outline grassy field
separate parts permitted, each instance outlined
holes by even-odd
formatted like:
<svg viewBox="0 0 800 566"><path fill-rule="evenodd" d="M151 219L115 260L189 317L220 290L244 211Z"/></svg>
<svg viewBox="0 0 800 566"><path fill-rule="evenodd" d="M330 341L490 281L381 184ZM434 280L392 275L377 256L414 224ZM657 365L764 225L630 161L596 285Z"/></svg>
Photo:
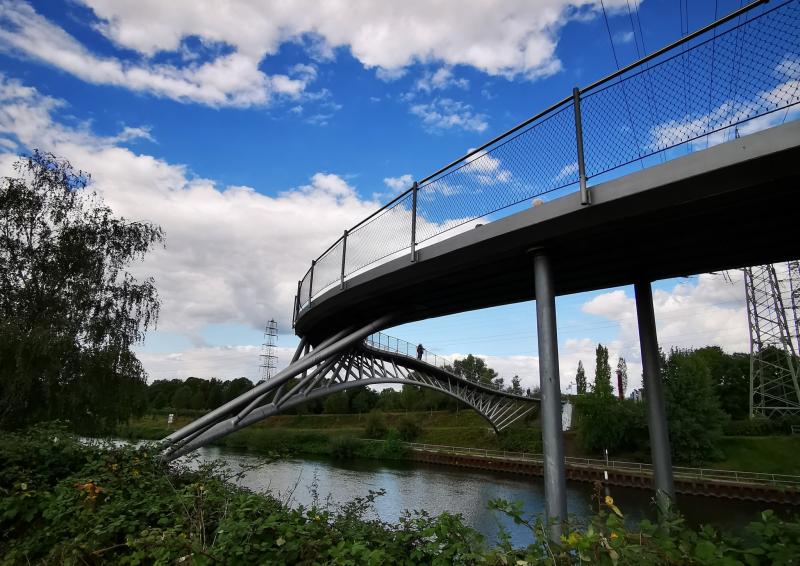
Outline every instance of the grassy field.
<svg viewBox="0 0 800 566"><path fill-rule="evenodd" d="M724 437L720 446L726 457L722 462L716 462L708 466L714 468L750 471L781 474L800 475L800 435L792 436L742 437Z"/></svg>
<svg viewBox="0 0 800 566"><path fill-rule="evenodd" d="M239 450L331 454L334 446L343 438L365 439L366 415L287 415L275 416L221 440L218 444ZM388 428L397 427L403 419L410 418L422 429L415 442L422 443L514 451L541 452L541 432L536 421L522 422L496 436L484 419L472 410L463 410L456 413L447 411L386 413L385 417ZM705 464L708 468L800 475L800 436L737 437L723 437L720 447L725 456L724 460ZM190 417L177 417L173 425L168 426L164 415L149 415L120 427L119 435L127 438L159 440L190 421ZM597 458L601 455L582 452L573 433L565 433L565 452L567 456ZM648 455L620 454L611 456L619 460L646 461ZM358 455L381 457L381 454L361 450Z"/></svg>
<svg viewBox="0 0 800 566"><path fill-rule="evenodd" d="M497 436L486 421L472 410L462 410L457 413L447 411L384 413L388 428L397 428L402 420L411 418L420 428L420 433L415 442L453 446L466 446L480 448L536 452L541 450L541 434L536 421L521 422ZM235 440L223 439L222 444L242 447L242 438L247 438L253 443L263 446L269 444L265 440L257 441L258 437L273 439L279 446L285 443L277 441L281 435L287 437L300 435L309 439L332 438L346 436L366 439L365 430L367 415L284 415L272 417L230 437ZM189 417L177 417L172 425L167 426L165 415L148 415L120 427L119 434L125 438L159 440L191 421Z"/></svg>

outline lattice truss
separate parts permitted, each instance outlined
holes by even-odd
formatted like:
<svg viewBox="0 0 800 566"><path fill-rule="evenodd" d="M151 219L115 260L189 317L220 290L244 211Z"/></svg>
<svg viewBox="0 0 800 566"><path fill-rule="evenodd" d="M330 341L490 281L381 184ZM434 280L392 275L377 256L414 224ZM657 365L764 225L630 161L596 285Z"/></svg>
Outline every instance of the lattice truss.
<svg viewBox="0 0 800 566"><path fill-rule="evenodd" d="M800 368L798 357L798 337L800 333L800 318L797 313L800 302L800 271L797 260L782 264L761 265L744 269L751 343L750 416L773 417L800 414L800 387L798 383Z"/></svg>
<svg viewBox="0 0 800 566"><path fill-rule="evenodd" d="M366 342L360 342L350 348L319 361L316 365L288 380L278 379L260 384L258 397L246 394L231 403L229 408L199 430L175 437L167 453L170 460L259 421L310 401L328 396L353 387L383 384L408 384L432 389L450 396L470 406L486 419L497 432L503 430L532 411L538 402L539 398L522 396L496 390L455 375L445 369L407 355L372 347Z"/></svg>

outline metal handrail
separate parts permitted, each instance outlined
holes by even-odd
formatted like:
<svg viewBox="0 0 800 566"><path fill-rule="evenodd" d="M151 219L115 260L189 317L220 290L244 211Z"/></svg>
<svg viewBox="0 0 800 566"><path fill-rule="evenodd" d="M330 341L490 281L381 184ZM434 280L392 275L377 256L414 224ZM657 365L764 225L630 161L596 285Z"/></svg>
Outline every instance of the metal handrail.
<svg viewBox="0 0 800 566"><path fill-rule="evenodd" d="M527 394L516 393L500 388L495 384L475 381L455 373L453 368L449 366L447 360L425 350L421 358L417 357L416 348L413 343L387 335L381 332L377 332L364 339L365 345L374 349L406 356L410 358L416 358L423 362L438 368L458 379L468 382L476 389L506 397L510 397L529 402L539 402L540 398L531 394L529 389ZM393 342L396 347L391 347ZM405 345L404 349L401 344Z"/></svg>
<svg viewBox="0 0 800 566"><path fill-rule="evenodd" d="M764 484L788 487L800 487L800 475L777 474L736 470L684 467L677 466L672 468L674 476L684 479L695 479L709 481L723 481L741 484ZM544 455L540 453L507 451L479 448L450 446L424 443L406 442L402 444L410 449L418 451L497 458L523 462L543 463ZM642 474L651 475L653 470L652 464L617 460L610 460L570 457L565 457L565 461L568 465L590 467L594 469L602 469L637 472ZM368 440L375 442L385 442L381 440Z"/></svg>
<svg viewBox="0 0 800 566"><path fill-rule="evenodd" d="M486 149L503 141L524 128L556 112L566 105L576 100L580 101L580 96L625 75L634 69L639 68L665 54L713 30L761 5L766 4L770 0L755 0L721 18L611 73L581 89L575 88L572 95L565 97L544 110L525 120L420 180L346 231L349 234L364 226L377 216L391 208L408 195L460 165L468 165L471 157L480 156ZM312 286L309 285L309 298L300 297L295 301L296 309L294 319L296 320L301 310L310 305L314 295ZM586 171L580 162L581 202L588 205L589 199L585 187ZM582 143L580 129L580 110L576 105L576 134L578 145L576 149L579 155L582 151ZM341 236L318 257L315 262L320 260L343 240L345 236ZM417 242L412 234L410 245L412 252L412 261L416 260L414 250ZM343 268L340 285L343 290L346 275ZM399 250L385 254L384 258L403 250ZM343 249L342 266L345 262L345 253ZM416 204L412 213L416 220ZM782 2L778 7L790 2ZM320 291L330 288L330 284ZM367 265L355 269L358 271Z"/></svg>
<svg viewBox="0 0 800 566"><path fill-rule="evenodd" d="M417 346L410 342L387 335L384 333L378 332L366 338L367 344L378 349L411 356L416 356L416 350ZM442 358L424 349L421 360L429 364L443 369L448 363L446 359ZM394 342L399 346L394 348L391 347L391 342ZM405 349L399 347L401 343L405 345Z"/></svg>

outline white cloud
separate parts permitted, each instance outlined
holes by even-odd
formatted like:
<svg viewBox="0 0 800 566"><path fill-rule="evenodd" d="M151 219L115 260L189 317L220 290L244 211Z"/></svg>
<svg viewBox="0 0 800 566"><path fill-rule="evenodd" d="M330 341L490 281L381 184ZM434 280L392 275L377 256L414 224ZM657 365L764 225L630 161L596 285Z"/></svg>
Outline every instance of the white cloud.
<svg viewBox="0 0 800 566"><path fill-rule="evenodd" d="M92 184L118 216L151 221L165 228L167 248L154 250L136 270L141 273L154 275L163 301L159 329L192 336L211 323L242 323L258 329L271 316L277 319L281 328L289 329L296 280L306 271L309 261L341 234L342 227L351 225L376 209L376 202L359 199L353 187L334 173L316 173L307 184L270 197L248 187L218 186L213 180L195 177L182 165L172 164L152 156L136 153L119 144L138 130L129 128L119 135L105 138L91 134L87 126L67 127L54 120L52 112L63 107L64 103L0 75L0 138L25 147L51 151L70 160L75 167L92 173ZM0 154L0 168L8 175L13 153Z"/></svg>
<svg viewBox="0 0 800 566"><path fill-rule="evenodd" d="M389 188L391 194L398 194L410 188L414 181L412 174L405 174L398 177L388 177L383 179L384 184Z"/></svg>
<svg viewBox="0 0 800 566"><path fill-rule="evenodd" d="M633 31L621 31L623 32L618 32L614 34L614 42L617 43L625 44L633 42L635 38Z"/></svg>
<svg viewBox="0 0 800 566"><path fill-rule="evenodd" d="M113 137L109 138L109 142L120 143L137 140L144 140L152 142L156 141L151 134L151 127L133 127L125 126L120 133Z"/></svg>
<svg viewBox="0 0 800 566"><path fill-rule="evenodd" d="M482 132L487 129L488 125L485 114L474 113L471 105L448 98L436 98L432 102L424 104L415 104L410 107L410 112L422 119L423 125L426 129L432 132L439 132L455 128L467 131Z"/></svg>
<svg viewBox="0 0 800 566"><path fill-rule="evenodd" d="M576 393L575 375L579 360L583 362L589 382L593 382L594 374L595 349L597 345L597 341L588 338L564 340L559 351L559 370L562 393ZM473 354L485 360L488 366L497 371L498 375L504 379L504 385L508 386L515 375L519 376L523 388L533 389L539 387L539 356L523 355L507 355L503 356L480 354ZM633 386L639 387L641 370L641 366L637 359L627 359L629 380L628 393ZM620 355L626 356L624 352L613 344L609 346L609 360L614 369ZM439 356L451 362L456 359L463 359L468 354L456 353Z"/></svg>
<svg viewBox="0 0 800 566"><path fill-rule="evenodd" d="M575 178L578 171L578 162L574 162L564 166L554 178L553 180L557 183L562 183L568 179Z"/></svg>
<svg viewBox="0 0 800 566"><path fill-rule="evenodd" d="M553 74L562 68L556 52L559 29L571 20L581 20L596 14L597 0L557 0L486 2L481 0L432 2L377 2L361 0L344 4L336 0L256 3L248 0L228 0L223 7L211 0L79 0L93 11L97 19L89 25L112 42L123 55L97 55L73 36L40 15L24 0L2 0L0 7L0 41L7 49L47 63L94 84L109 84L179 100L218 106L246 106L267 104L277 96L297 97L307 88L311 75L293 76L291 72L268 75L259 68L265 59L276 54L286 41L303 44L312 60L330 60L338 47L346 49L367 68L375 68L379 79L396 80L414 63L470 66L492 75L533 79ZM154 62L155 55L178 54L184 65L172 65ZM608 0L607 9L624 6L627 0Z"/></svg>
<svg viewBox="0 0 800 566"><path fill-rule="evenodd" d="M392 82L398 80L403 77L407 74L407 69L402 68L388 69L379 66L376 70L376 77L381 80L385 82Z"/></svg>
<svg viewBox="0 0 800 566"><path fill-rule="evenodd" d="M462 78L456 78L450 68L446 67L442 67L434 72L426 71L420 79L418 79L415 86L417 90L429 93L436 90L442 90L450 88L468 89L469 85L469 80Z"/></svg>
<svg viewBox="0 0 800 566"><path fill-rule="evenodd" d="M653 293L653 298L659 344L666 353L672 348L692 348L716 345L729 352L749 352L749 340L746 305L741 272L733 269L729 272L731 283L720 274L703 274L689 281L676 284L669 292L658 288ZM639 336L634 297L622 289L597 295L582 306L583 312L617 323L619 327L617 335L608 345L613 352L613 359L620 355L628 359L630 383L638 387L641 383L640 370L630 371L632 361L640 368ZM593 365L594 355L583 363Z"/></svg>
<svg viewBox="0 0 800 566"><path fill-rule="evenodd" d="M302 93L310 79L307 74L295 79L280 73L268 77L259 70L260 56L239 51L219 56L205 63L199 64L193 62L183 67L153 63L147 60L135 62L94 54L66 32L40 15L27 3L17 0L8 0L0 4L0 47L47 63L94 84L107 84L145 92L181 101L192 101L214 106L246 106L267 104L274 96L296 97Z"/></svg>
<svg viewBox="0 0 800 566"><path fill-rule="evenodd" d="M511 171L502 167L501 162L499 158L483 150L471 157L461 169L462 172L474 176L477 181L483 185L490 185L507 182L511 179L512 175Z"/></svg>
<svg viewBox="0 0 800 566"><path fill-rule="evenodd" d="M657 151L674 146L717 128L722 128L711 134L692 141L692 145L704 147L716 145L725 142L738 132L739 135L747 135L779 124L784 121L798 118L800 111L797 107L789 107L786 112L772 113L750 118L771 109L787 107L800 101L800 59L786 58L774 69L773 75L784 80L771 89L755 92L751 99L731 99L720 104L706 113L697 113L666 121L655 126L649 131L650 141L648 146L651 151ZM726 124L738 124L734 126L722 127Z"/></svg>
<svg viewBox="0 0 800 566"><path fill-rule="evenodd" d="M188 377L231 379L246 377L252 381L261 379L260 359L261 347L253 345L227 346L191 348L178 353L155 353L141 352L137 354L140 360L146 367L151 379L184 379ZM278 347L275 352L278 357L278 369L284 368L294 352L291 348Z"/></svg>
<svg viewBox="0 0 800 566"><path fill-rule="evenodd" d="M92 186L119 217L155 222L164 228L167 247L153 250L142 263L132 267L137 274L154 277L163 303L158 329L180 334L201 345L200 332L210 324L240 324L260 329L268 318L276 318L280 329L289 329L297 281L306 271L311 260L342 234L342 229L371 214L379 203L359 198L353 186L337 174L320 172L312 175L308 183L269 197L247 186L220 186L210 179L196 177L185 167L148 155L135 153L121 143L150 134L147 128L125 127L118 135L105 137L94 135L86 123L68 127L55 120L54 112L63 109L66 104L0 74L0 146L11 150L39 148L69 159L76 168L92 173ZM196 347L186 351L157 354L142 352L141 357L152 377L191 375L233 377L248 375L243 368L257 365L257 347L242 345L222 348ZM368 230L360 236L360 258L380 257L387 243ZM450 226L461 224L454 232L471 229L474 224L457 218L440 225L418 218L419 230L438 234ZM15 153L0 153L0 175L11 175ZM400 204L389 221L410 220L410 211Z"/></svg>

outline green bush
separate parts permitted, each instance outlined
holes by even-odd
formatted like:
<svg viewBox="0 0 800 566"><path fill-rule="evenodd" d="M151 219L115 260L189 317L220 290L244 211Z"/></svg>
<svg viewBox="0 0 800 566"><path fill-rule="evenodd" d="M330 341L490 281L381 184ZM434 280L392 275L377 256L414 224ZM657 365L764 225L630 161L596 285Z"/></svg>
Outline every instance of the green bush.
<svg viewBox="0 0 800 566"><path fill-rule="evenodd" d="M578 441L584 450L600 454L606 448L612 453L623 451L638 451L647 446L648 436L644 403L618 399L614 397L602 397L592 394L574 397L573 401L575 409L575 419Z"/></svg>
<svg viewBox="0 0 800 566"><path fill-rule="evenodd" d="M728 422L723 426L723 431L726 436L766 436L782 432L776 423L767 419L761 418L756 418L752 419Z"/></svg>
<svg viewBox="0 0 800 566"><path fill-rule="evenodd" d="M422 513L405 515L396 526L363 518L381 492L367 494L337 509L316 506L292 509L269 495L257 494L228 483L233 474L218 465L187 467L160 463L152 447L85 446L59 428L45 427L22 434L3 434L0 442L0 566L23 564L336 564L472 564L482 560L482 538L458 517L447 514L434 518Z"/></svg>
<svg viewBox="0 0 800 566"><path fill-rule="evenodd" d="M321 432L301 431L295 431L283 429L274 429L258 427L251 427L230 435L217 442L222 445L235 450L250 451L268 454L273 453L285 454L310 453L322 453L327 452L329 443L328 436Z"/></svg>
<svg viewBox="0 0 800 566"><path fill-rule="evenodd" d="M723 425L723 431L726 436L759 436L782 435L792 434L792 426L800 426L800 417L785 416L771 419L760 417L745 420L729 421Z"/></svg>
<svg viewBox="0 0 800 566"><path fill-rule="evenodd" d="M796 565L800 549L800 522L780 520L772 511L763 511L758 520L746 526L743 537L733 537L705 525L696 530L689 528L682 517L674 512L657 526L646 519L631 529L626 525L623 514L611 497L603 497L598 493L599 511L587 524L573 524L559 544L550 543L542 536L547 530L540 516L527 517L523 515L521 502L491 501L488 507L510 517L515 523L529 527L534 542L522 550L513 548L504 534L500 535L501 544L494 554L500 563L525 565L544 564L566 565L570 564L645 565L659 564L714 565Z"/></svg>
<svg viewBox="0 0 800 566"><path fill-rule="evenodd" d="M742 537L730 537L709 527L693 530L676 514L657 527L645 520L635 527L627 526L613 500L600 497L600 509L587 526L573 524L559 543L548 542L541 518L522 516L522 502L492 501L489 507L531 528L530 546L515 549L501 532L499 547L487 550L480 535L464 524L461 517L445 513L435 518L423 512L405 513L395 525L364 517L382 492L371 492L336 509L317 505L292 509L268 494L257 494L228 482L234 475L219 464L186 466L161 463L153 446L85 445L57 426L40 426L21 434L7 433L0 436L0 566L24 564L325 564L404 564L565 565L578 563L634 565L665 564L795 564L800 552L800 521L783 521L768 510L746 528ZM387 442L369 444L388 450L403 446L396 431L389 431Z"/></svg>
<svg viewBox="0 0 800 566"><path fill-rule="evenodd" d="M382 444L381 457L389 459L404 459L407 453L407 449L403 442L397 429L392 428L387 431L386 439Z"/></svg>
<svg viewBox="0 0 800 566"><path fill-rule="evenodd" d="M415 420L410 417L406 416L401 418L398 424L397 430L401 439L406 442L413 442L419 436L422 431L422 429Z"/></svg>
<svg viewBox="0 0 800 566"><path fill-rule="evenodd" d="M500 449L505 451L541 453L542 447L541 430L537 428L527 427L522 428L516 428L506 429L498 433L498 444Z"/></svg>
<svg viewBox="0 0 800 566"><path fill-rule="evenodd" d="M334 437L330 440L330 454L334 459L343 460L349 460L358 455L361 448L362 442L355 438L350 436L340 436Z"/></svg>
<svg viewBox="0 0 800 566"><path fill-rule="evenodd" d="M372 411L367 415L364 434L367 438L378 439L382 439L386 434L388 429L385 415L379 411Z"/></svg>
<svg viewBox="0 0 800 566"><path fill-rule="evenodd" d="M710 369L706 363L689 350L672 350L662 369L670 445L672 453L673 462L694 466L702 465L707 462L723 459L723 455L718 447L727 415L720 409L719 402L713 386Z"/></svg>

